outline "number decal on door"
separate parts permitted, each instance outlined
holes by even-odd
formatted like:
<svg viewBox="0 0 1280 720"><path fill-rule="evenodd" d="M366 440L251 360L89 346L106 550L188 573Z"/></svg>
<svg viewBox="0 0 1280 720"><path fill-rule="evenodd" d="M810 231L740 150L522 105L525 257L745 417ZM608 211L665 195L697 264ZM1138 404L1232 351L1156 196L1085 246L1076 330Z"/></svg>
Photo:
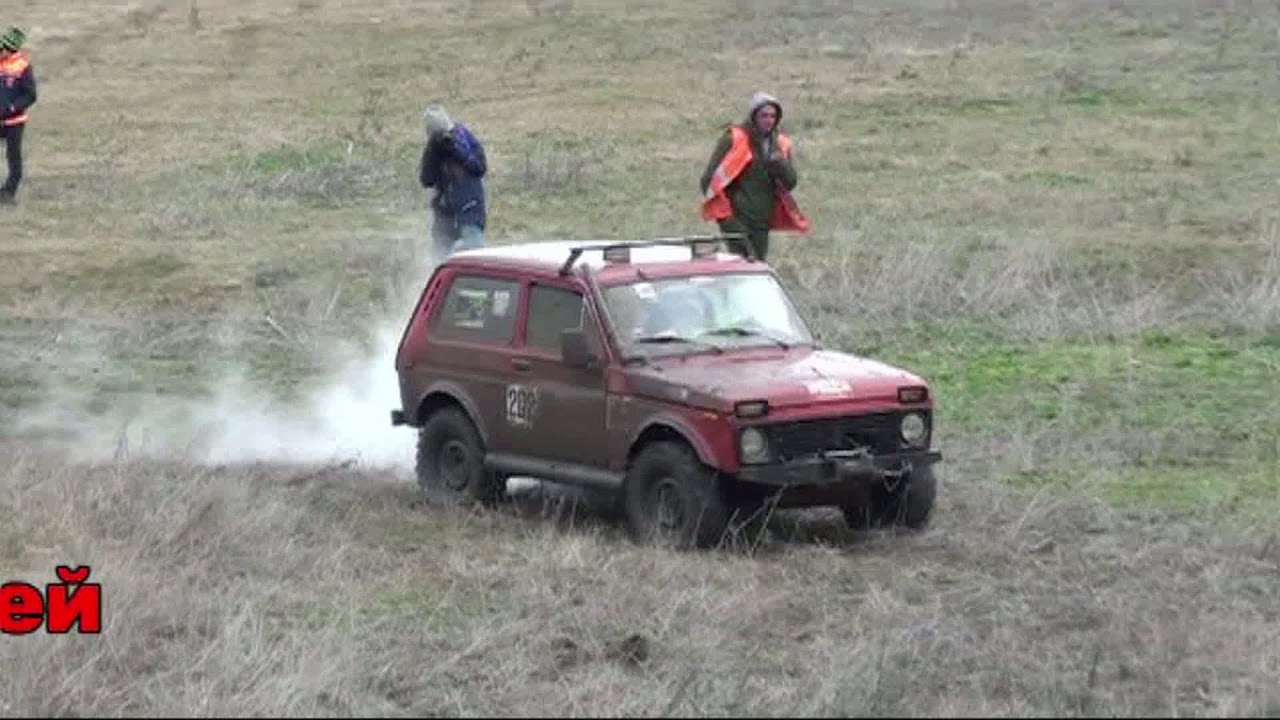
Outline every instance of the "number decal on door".
<svg viewBox="0 0 1280 720"><path fill-rule="evenodd" d="M537 411L537 392L536 388L520 385L509 385L506 389L506 414L508 423L518 426L531 427Z"/></svg>

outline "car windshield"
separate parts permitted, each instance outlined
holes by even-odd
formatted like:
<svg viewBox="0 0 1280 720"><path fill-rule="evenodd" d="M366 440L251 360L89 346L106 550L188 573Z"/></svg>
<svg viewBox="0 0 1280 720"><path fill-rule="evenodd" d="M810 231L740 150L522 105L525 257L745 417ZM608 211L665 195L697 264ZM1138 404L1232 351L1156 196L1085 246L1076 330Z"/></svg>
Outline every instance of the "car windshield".
<svg viewBox="0 0 1280 720"><path fill-rule="evenodd" d="M720 274L629 283L606 288L602 293L623 355L629 357L711 350L721 352L729 348L771 345L782 347L813 343L812 336L777 280L769 273Z"/></svg>

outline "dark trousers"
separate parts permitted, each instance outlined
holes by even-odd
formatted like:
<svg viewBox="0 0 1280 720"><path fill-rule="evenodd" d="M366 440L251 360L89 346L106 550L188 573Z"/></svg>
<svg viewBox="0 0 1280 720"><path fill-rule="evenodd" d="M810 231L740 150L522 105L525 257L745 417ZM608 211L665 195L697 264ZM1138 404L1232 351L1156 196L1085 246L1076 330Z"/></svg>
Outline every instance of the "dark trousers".
<svg viewBox="0 0 1280 720"><path fill-rule="evenodd" d="M21 148L25 123L12 126L0 127L0 137L4 137L8 168L8 175L6 181L0 191L8 195L15 195L22 179L23 167Z"/></svg>
<svg viewBox="0 0 1280 720"><path fill-rule="evenodd" d="M755 258L762 261L766 260L769 243L769 231L750 231L737 219L732 217L719 222L719 226L722 233L727 234L733 233L742 235L746 238L745 243L749 243ZM747 258L747 248L742 241L732 240L727 243L731 251Z"/></svg>

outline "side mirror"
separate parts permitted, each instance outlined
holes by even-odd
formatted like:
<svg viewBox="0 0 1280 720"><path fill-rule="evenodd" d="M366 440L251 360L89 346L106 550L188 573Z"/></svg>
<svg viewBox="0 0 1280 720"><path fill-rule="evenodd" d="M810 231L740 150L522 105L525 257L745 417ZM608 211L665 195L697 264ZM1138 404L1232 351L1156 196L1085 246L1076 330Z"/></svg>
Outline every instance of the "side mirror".
<svg viewBox="0 0 1280 720"><path fill-rule="evenodd" d="M561 332L561 348L562 360L566 366L577 369L588 369L594 366L598 359L589 349L584 331L577 329L568 329Z"/></svg>

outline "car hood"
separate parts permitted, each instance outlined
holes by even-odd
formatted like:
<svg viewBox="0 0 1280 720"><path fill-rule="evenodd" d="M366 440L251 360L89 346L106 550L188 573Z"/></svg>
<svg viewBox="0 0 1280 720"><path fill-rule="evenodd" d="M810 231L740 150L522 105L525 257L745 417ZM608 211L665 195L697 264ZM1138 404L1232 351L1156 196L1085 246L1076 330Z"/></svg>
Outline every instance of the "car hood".
<svg viewBox="0 0 1280 720"><path fill-rule="evenodd" d="M697 355L656 359L633 371L632 380L637 390L665 398L728 411L738 401L767 400L772 408L858 401L896 401L898 388L907 385L925 385L924 380L908 371L877 361L841 352L795 348L788 350L751 351L721 355Z"/></svg>

